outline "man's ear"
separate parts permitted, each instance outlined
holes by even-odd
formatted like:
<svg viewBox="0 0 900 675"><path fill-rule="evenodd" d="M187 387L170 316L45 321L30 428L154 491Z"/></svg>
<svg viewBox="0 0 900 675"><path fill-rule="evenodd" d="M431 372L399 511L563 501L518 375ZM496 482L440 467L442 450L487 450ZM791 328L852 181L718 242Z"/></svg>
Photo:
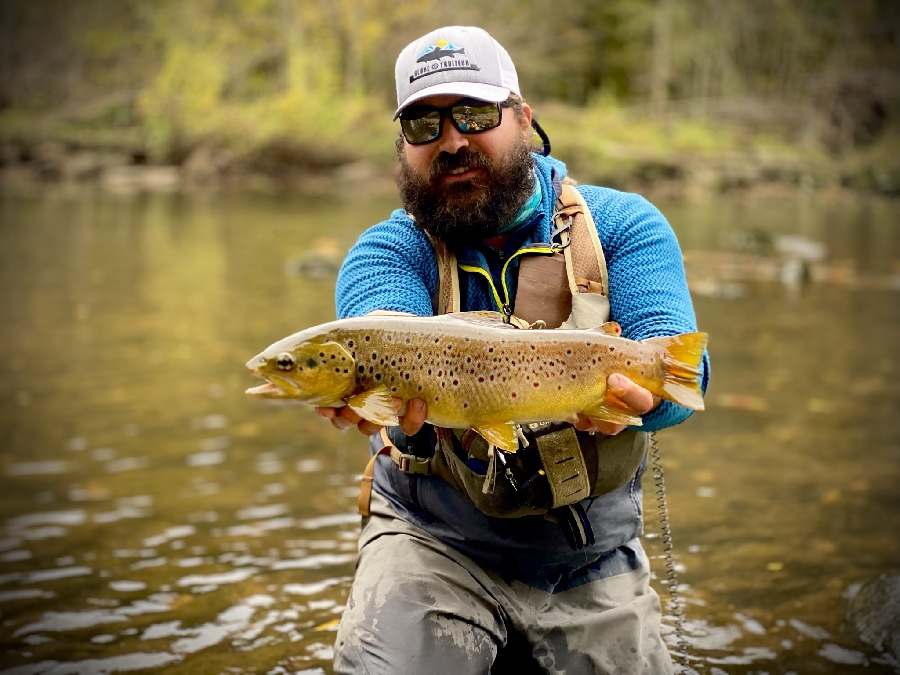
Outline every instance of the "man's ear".
<svg viewBox="0 0 900 675"><path fill-rule="evenodd" d="M527 103L523 103L523 115L517 118L523 130L530 133L532 118L532 111L530 107Z"/></svg>

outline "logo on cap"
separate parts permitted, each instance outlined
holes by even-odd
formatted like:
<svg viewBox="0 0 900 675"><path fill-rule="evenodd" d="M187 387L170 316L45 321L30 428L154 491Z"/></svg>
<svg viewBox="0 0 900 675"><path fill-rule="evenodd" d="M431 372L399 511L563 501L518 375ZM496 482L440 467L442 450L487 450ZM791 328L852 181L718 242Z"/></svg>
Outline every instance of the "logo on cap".
<svg viewBox="0 0 900 675"><path fill-rule="evenodd" d="M410 83L428 75L449 70L480 70L479 66L473 63L465 53L465 47L458 47L446 40L442 39L427 47L416 59L417 67L409 78Z"/></svg>

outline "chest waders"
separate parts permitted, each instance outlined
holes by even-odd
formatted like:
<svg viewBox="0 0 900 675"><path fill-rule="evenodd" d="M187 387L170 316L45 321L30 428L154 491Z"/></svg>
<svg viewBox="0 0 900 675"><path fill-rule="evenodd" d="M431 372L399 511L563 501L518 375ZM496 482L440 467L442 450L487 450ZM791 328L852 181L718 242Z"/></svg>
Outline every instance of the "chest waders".
<svg viewBox="0 0 900 675"><path fill-rule="evenodd" d="M375 462L379 454L389 454L400 470L407 473L440 476L488 516L506 518L541 515L560 524L572 549L578 550L594 543L594 534L581 500L606 494L626 485L639 469L648 451L648 434L627 429L611 437L578 432L568 423L533 423L520 426L520 448L515 454L498 451L472 430L439 428L427 425L414 437L408 437L397 427L384 428L380 435L386 446L371 460L365 471L359 501L359 513L368 516ZM521 328L592 329L609 321L608 279L605 259L594 222L582 196L572 185L555 182L558 197L550 243L524 246L506 260L501 271L501 289L497 289L489 272L479 266L460 263L443 242L432 239L440 279L433 301L435 315L461 311L459 269L485 277L496 305L508 321ZM519 258L518 285L514 306L510 302L506 274L510 261Z"/></svg>

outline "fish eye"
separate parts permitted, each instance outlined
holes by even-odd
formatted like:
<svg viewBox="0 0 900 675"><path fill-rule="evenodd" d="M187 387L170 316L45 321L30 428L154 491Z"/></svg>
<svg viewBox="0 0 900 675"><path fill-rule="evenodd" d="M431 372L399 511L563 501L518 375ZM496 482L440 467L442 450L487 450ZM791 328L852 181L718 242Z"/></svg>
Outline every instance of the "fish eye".
<svg viewBox="0 0 900 675"><path fill-rule="evenodd" d="M295 363L295 358L289 353L285 352L278 355L275 361L278 368L285 371L290 370L294 367Z"/></svg>

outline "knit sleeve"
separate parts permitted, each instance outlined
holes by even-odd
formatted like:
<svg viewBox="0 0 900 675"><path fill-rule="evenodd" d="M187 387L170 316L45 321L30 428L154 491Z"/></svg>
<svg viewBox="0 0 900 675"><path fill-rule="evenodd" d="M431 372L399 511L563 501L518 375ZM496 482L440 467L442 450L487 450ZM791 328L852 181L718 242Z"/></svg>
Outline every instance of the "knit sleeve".
<svg viewBox="0 0 900 675"><path fill-rule="evenodd" d="M338 318L362 315L375 310L401 311L422 316L432 315L432 298L437 282L437 271L433 251L424 234L415 228L403 211L395 211L390 220L378 224L364 232L348 254L339 272L336 287L336 308Z"/></svg>
<svg viewBox="0 0 900 675"><path fill-rule="evenodd" d="M659 210L641 196L586 186L580 188L595 220L608 266L610 297L610 318L622 326L624 336L634 340L697 331L696 319L686 281L681 251L674 232ZM644 417L641 430L653 431L680 423L692 414L691 410L665 400L659 407ZM701 387L706 392L709 375L708 353L703 354Z"/></svg>

